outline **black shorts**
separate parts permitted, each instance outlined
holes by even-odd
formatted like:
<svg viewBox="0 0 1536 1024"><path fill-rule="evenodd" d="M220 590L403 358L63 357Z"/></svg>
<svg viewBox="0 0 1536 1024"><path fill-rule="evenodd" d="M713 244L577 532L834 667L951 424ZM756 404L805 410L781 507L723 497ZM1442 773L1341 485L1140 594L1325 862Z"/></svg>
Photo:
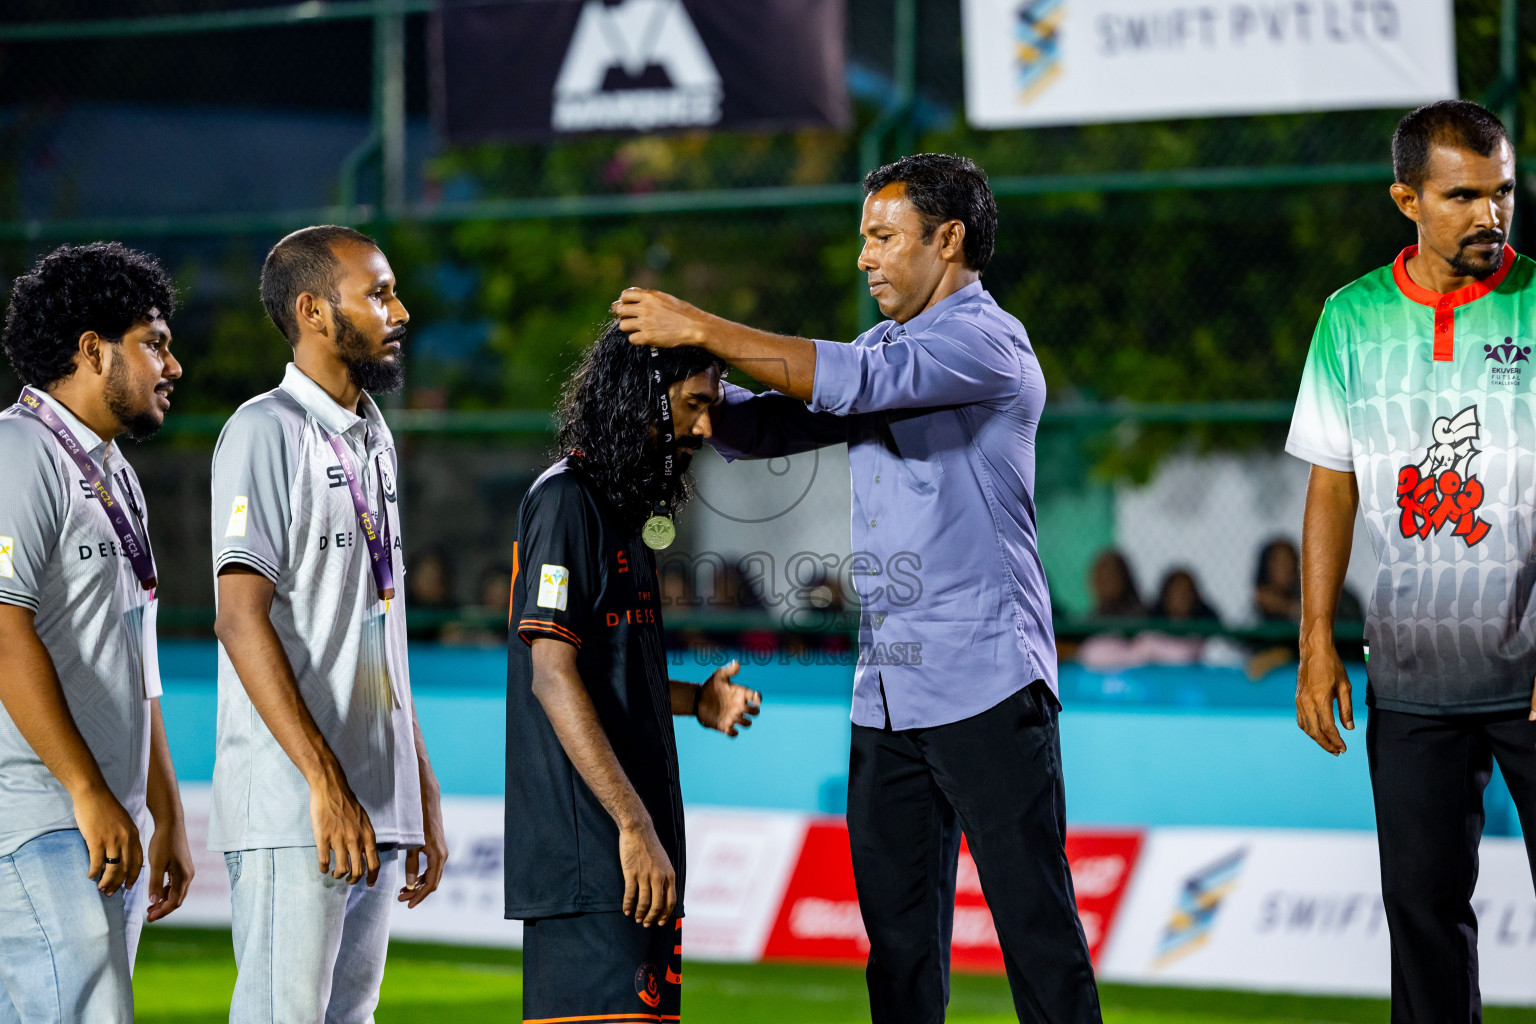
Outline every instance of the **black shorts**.
<svg viewBox="0 0 1536 1024"><path fill-rule="evenodd" d="M647 929L619 911L527 920L523 927L523 1013L525 1024L578 1020L595 1024L674 1024L680 1020L681 920Z"/></svg>

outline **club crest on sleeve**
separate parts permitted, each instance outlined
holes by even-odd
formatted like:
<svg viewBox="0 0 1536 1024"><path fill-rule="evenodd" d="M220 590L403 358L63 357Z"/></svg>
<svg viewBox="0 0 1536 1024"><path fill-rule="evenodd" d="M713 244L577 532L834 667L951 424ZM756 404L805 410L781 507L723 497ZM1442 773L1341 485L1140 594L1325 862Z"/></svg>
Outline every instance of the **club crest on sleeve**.
<svg viewBox="0 0 1536 1024"><path fill-rule="evenodd" d="M248 496L236 496L233 500L231 513L226 530L225 537L245 537L247 529Z"/></svg>
<svg viewBox="0 0 1536 1024"><path fill-rule="evenodd" d="M14 578L13 548L14 544L13 538L8 536L0 536L0 577L9 578Z"/></svg>
<svg viewBox="0 0 1536 1024"><path fill-rule="evenodd" d="M540 583L536 603L539 607L562 611L567 610L569 571L566 567L545 563L540 570Z"/></svg>

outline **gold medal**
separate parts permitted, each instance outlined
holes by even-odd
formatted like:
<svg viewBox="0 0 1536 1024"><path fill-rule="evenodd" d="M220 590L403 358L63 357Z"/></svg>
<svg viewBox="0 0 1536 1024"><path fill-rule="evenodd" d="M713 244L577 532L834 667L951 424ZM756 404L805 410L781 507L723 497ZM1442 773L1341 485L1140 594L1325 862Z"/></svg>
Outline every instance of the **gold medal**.
<svg viewBox="0 0 1536 1024"><path fill-rule="evenodd" d="M645 522L642 531L642 540L646 545L654 550L661 550L671 546L676 536L676 526L670 517L659 515L654 515Z"/></svg>

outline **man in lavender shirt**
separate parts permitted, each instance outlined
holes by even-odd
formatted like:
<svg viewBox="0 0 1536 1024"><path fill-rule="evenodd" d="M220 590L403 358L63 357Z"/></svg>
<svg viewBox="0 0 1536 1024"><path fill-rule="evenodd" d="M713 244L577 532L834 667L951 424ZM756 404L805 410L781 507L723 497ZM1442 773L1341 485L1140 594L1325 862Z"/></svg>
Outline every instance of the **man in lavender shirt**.
<svg viewBox="0 0 1536 1024"><path fill-rule="evenodd" d="M1056 659L1047 586L1038 551L1033 495L1035 439L1046 386L1025 331L982 287L979 278L992 254L998 213L984 174L967 159L923 153L881 168L865 178L859 266L887 320L848 344L772 335L716 317L664 293L631 288L612 306L632 342L659 347L698 345L776 389L758 396L726 384L712 442L727 459L777 457L846 441L851 464L853 550L861 607L860 652L853 694L848 820L860 907L871 945L867 976L873 1022L938 1022L944 1019L958 847L963 828L994 918L1019 1020L1060 1024L1101 1021L1097 992L1064 849L1065 813L1057 724Z"/></svg>

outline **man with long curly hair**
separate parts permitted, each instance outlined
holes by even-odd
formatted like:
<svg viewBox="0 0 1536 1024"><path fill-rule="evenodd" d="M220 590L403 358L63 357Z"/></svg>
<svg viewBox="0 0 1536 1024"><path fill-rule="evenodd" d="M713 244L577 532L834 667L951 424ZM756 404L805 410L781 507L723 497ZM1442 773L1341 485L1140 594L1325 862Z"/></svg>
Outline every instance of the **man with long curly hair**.
<svg viewBox="0 0 1536 1024"><path fill-rule="evenodd" d="M694 715L703 726L734 736L758 713L761 695L731 682L740 665L732 661L699 684L668 679L653 545L666 541L671 517L691 496L685 472L693 449L711 434L710 408L719 396L721 364L698 348L677 348L651 355L610 324L566 385L559 411L558 461L535 482L522 504L514 555L507 702L506 917L524 920L524 1019L678 1020L684 876L683 816L672 715Z"/></svg>
<svg viewBox="0 0 1536 1024"><path fill-rule="evenodd" d="M114 243L57 248L14 284L3 333L5 351L25 390L0 419L0 648L6 663L0 674L0 1021L127 1021L133 1017L131 969L143 921L162 918L182 903L194 872L161 714L154 652L155 569L147 531L145 494L115 439L124 434L144 440L162 425L181 366L170 351L174 285L154 258ZM148 849L148 880L141 835L152 816L155 825Z"/></svg>

